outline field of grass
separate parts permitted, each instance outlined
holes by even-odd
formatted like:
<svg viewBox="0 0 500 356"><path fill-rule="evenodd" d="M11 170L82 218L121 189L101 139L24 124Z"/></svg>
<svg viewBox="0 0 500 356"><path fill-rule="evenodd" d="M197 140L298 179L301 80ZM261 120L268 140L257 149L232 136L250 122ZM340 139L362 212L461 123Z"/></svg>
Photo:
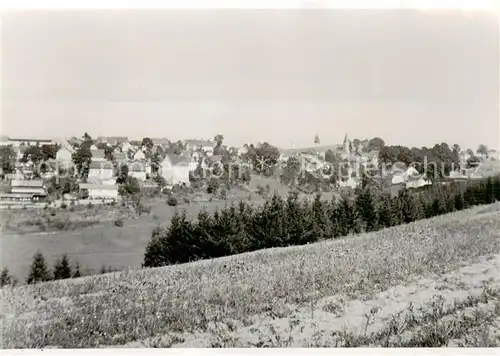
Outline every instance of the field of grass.
<svg viewBox="0 0 500 356"><path fill-rule="evenodd" d="M189 204L181 203L176 207L169 206L163 201L145 204L151 207L151 213L132 220L124 219L124 227L119 227L114 225L114 217L120 207L100 207L94 206L91 212L84 206L82 211L93 216L88 218L95 222L88 227L61 231L40 231L28 233L22 232L20 228L15 230L4 228L9 214L20 224L29 220L36 222L37 216L46 212L40 209L8 211L0 211L0 217L2 230L0 234L1 256L1 266L7 266L12 274L22 282L28 274L33 255L39 249L51 265L56 257L66 253L73 259L78 260L82 267L97 270L104 265L114 269L133 268L139 268L143 260L145 249L151 237L151 232L158 224L165 225L170 223L171 218L176 209L181 210L185 208L188 218L195 218L199 211L203 208L210 212L223 208L228 202L214 199L212 202L193 202ZM74 212L58 210L55 218L64 220L65 216L72 215L73 220L78 218L80 212ZM251 203L260 204L264 201L256 196ZM24 230L38 228L34 225L25 226Z"/></svg>
<svg viewBox="0 0 500 356"><path fill-rule="evenodd" d="M173 347L291 346L500 346L500 284L498 276L500 241L500 212L497 206L483 206L372 233L298 247L265 250L223 258L155 269L133 270L76 279L3 289L0 294L3 348L80 347Z"/></svg>

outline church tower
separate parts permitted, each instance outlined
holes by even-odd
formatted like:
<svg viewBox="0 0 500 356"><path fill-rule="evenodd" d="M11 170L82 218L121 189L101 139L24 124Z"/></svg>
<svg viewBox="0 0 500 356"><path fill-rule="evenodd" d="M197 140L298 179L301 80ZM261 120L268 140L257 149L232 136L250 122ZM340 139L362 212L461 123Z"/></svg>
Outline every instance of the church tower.
<svg viewBox="0 0 500 356"><path fill-rule="evenodd" d="M349 154L350 152L350 143L348 137L346 132L343 143L344 148L344 152L345 154Z"/></svg>

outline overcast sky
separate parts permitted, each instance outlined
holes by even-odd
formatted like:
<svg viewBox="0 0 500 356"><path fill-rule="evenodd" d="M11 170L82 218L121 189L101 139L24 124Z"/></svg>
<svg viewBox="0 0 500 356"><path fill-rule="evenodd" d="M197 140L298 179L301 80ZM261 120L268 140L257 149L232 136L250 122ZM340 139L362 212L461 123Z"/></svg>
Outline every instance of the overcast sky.
<svg viewBox="0 0 500 356"><path fill-rule="evenodd" d="M229 145L267 141L282 147L311 145L316 132L324 144L341 143L346 132L353 138L381 137L388 143L419 147L442 142L475 148L481 142L493 147L499 147L498 20L490 14L480 13L467 17L458 12L424 13L417 10L224 10L166 10L31 12L2 14L2 133L13 136L50 137L81 135L87 130L92 136L109 135L132 137L207 138L221 132Z"/></svg>

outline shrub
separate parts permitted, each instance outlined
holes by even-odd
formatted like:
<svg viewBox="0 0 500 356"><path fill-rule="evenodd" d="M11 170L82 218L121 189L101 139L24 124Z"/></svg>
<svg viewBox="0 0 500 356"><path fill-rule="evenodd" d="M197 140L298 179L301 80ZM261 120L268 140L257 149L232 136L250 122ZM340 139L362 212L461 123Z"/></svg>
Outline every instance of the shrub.
<svg viewBox="0 0 500 356"><path fill-rule="evenodd" d="M218 190L220 186L220 183L219 179L213 177L209 180L208 184L207 191L209 194L213 194Z"/></svg>
<svg viewBox="0 0 500 356"><path fill-rule="evenodd" d="M66 209L67 207L67 205L64 201L61 205L62 210L63 209Z"/></svg>
<svg viewBox="0 0 500 356"><path fill-rule="evenodd" d="M0 287L5 287L3 286L10 285L14 286L17 284L17 280L12 275L11 276L7 267L4 267L2 270L0 278Z"/></svg>
<svg viewBox="0 0 500 356"><path fill-rule="evenodd" d="M114 225L118 227L123 227L124 223L123 219L117 219L114 221Z"/></svg>
<svg viewBox="0 0 500 356"><path fill-rule="evenodd" d="M172 195L170 195L167 199L167 205L172 206L176 206L178 205L178 201L176 197Z"/></svg>
<svg viewBox="0 0 500 356"><path fill-rule="evenodd" d="M78 261L75 262L74 273L72 274L72 278L77 278L81 277L80 266Z"/></svg>

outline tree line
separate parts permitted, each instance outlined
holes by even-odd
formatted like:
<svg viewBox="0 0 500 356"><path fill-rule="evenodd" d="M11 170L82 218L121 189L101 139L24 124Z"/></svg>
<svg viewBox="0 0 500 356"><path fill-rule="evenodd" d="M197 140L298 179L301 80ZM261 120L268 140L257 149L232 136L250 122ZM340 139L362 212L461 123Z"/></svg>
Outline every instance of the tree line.
<svg viewBox="0 0 500 356"><path fill-rule="evenodd" d="M359 233L379 230L385 228L468 208L475 205L488 204L500 199L500 176L473 183L454 183L400 191L397 196L392 197L388 194L379 194L369 185L358 189L352 194L347 194L328 202L323 200L319 192L311 204L307 199L300 200L295 192L285 198L275 195L259 208L245 202L234 204L212 214L202 210L194 221L188 221L185 212L176 212L172 218L170 226L156 228L146 249L143 263L143 267L155 267L225 256L269 248L308 244L319 240L336 238Z"/></svg>
<svg viewBox="0 0 500 356"><path fill-rule="evenodd" d="M56 259L52 268L50 268L45 258L41 252L37 251L33 256L32 263L30 267L29 273L25 281L28 284L36 284L36 283L82 277L88 275L94 274L94 272L88 269L82 270L78 261L72 262L68 255L64 254ZM18 280L10 274L8 267L4 267L0 274L0 288L8 285L15 286L18 284ZM115 272L118 270L102 265L99 271L100 274Z"/></svg>

